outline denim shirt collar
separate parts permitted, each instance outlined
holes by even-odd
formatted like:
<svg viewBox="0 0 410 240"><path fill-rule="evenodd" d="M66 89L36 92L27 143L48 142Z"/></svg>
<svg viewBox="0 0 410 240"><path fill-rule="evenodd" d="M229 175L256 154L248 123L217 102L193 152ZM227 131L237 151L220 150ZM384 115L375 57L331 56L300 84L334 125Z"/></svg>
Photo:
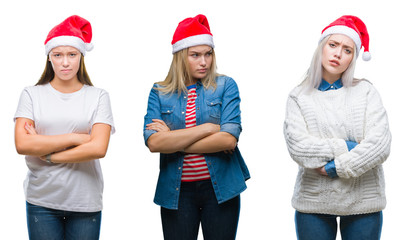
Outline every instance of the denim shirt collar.
<svg viewBox="0 0 410 240"><path fill-rule="evenodd" d="M343 87L343 85L341 79L339 79L335 82L332 84L329 83L323 79L322 80L322 81L318 88L318 90L322 91L335 90Z"/></svg>

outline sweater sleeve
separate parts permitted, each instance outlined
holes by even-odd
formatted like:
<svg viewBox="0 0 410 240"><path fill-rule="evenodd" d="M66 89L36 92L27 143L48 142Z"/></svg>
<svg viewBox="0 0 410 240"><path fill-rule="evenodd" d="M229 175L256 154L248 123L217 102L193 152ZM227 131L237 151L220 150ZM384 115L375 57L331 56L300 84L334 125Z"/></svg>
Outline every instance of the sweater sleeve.
<svg viewBox="0 0 410 240"><path fill-rule="evenodd" d="M316 168L321 167L331 160L348 151L345 140L336 138L322 138L314 136L308 131L308 127L299 105L296 100L296 96L289 96L287 103L286 117L284 123L284 134L290 156L301 166L305 168Z"/></svg>
<svg viewBox="0 0 410 240"><path fill-rule="evenodd" d="M364 137L362 141L350 151L335 158L335 163L338 176L344 178L358 177L377 166L381 164L386 160L390 153L391 135L388 122L388 118L380 97L377 91L372 86L367 94L367 103L365 117L365 123Z"/></svg>

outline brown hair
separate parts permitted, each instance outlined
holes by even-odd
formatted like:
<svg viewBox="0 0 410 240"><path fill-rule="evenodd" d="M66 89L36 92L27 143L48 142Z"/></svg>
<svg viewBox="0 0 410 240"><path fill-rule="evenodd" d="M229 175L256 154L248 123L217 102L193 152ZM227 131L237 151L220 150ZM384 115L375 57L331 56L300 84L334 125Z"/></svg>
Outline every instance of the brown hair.
<svg viewBox="0 0 410 240"><path fill-rule="evenodd" d="M54 75L55 75L52 65L49 59L49 56L47 56L47 59L45 68L39 80L36 84L37 85L42 85L46 84L50 82L54 79ZM79 71L78 69L77 76L78 80L83 84L91 86L93 86L93 85L87 72L86 69L84 61L84 57L85 56L81 55L80 64Z"/></svg>

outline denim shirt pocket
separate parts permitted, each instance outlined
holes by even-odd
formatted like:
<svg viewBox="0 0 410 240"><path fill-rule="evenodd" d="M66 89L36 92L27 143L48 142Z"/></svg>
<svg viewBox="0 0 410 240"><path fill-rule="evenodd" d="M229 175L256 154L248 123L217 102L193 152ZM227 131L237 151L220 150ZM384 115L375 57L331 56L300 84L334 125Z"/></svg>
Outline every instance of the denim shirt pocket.
<svg viewBox="0 0 410 240"><path fill-rule="evenodd" d="M214 99L205 101L206 103L207 111L209 114L209 120L211 123L220 124L222 102L220 98L216 98Z"/></svg>
<svg viewBox="0 0 410 240"><path fill-rule="evenodd" d="M162 107L161 108L161 115L162 119L166 124L170 130L172 130L174 129L173 126L174 123L173 114L175 107L176 106L164 106Z"/></svg>

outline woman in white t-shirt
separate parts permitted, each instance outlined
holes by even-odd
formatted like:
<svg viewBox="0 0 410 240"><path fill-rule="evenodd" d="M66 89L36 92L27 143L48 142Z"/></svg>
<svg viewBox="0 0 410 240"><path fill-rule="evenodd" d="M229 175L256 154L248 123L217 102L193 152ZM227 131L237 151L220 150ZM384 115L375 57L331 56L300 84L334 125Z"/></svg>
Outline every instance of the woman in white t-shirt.
<svg viewBox="0 0 410 240"><path fill-rule="evenodd" d="M71 16L51 30L45 42L47 60L45 69L36 86L27 87L23 90L15 116L15 142L18 153L26 156L26 163L29 170L24 185L27 204L27 221L29 237L34 240L61 239L99 239L102 204L103 180L99 159L105 156L111 134L115 132L114 128L109 96L106 91L93 87L84 65L84 54L91 49L92 28L88 21L78 16Z"/></svg>

